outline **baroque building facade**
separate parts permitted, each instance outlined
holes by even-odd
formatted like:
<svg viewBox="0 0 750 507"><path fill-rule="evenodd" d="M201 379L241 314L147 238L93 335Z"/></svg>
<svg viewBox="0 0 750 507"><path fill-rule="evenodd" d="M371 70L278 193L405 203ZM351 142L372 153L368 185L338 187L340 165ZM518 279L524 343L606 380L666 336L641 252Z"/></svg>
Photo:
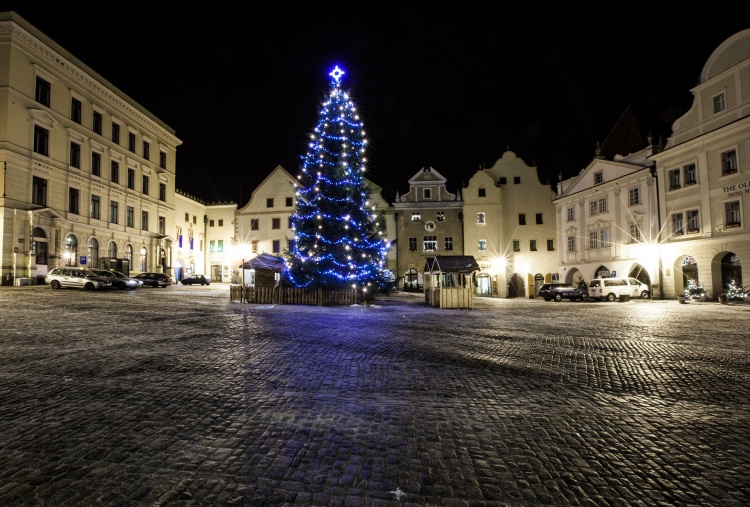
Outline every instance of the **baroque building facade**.
<svg viewBox="0 0 750 507"><path fill-rule="evenodd" d="M113 268L125 271L169 271L173 245L176 148L182 143L171 128L15 13L0 13L0 160L3 172L0 206L0 255L3 284L42 284L48 271L62 265Z"/></svg>
<svg viewBox="0 0 750 507"><path fill-rule="evenodd" d="M691 108L674 123L664 150L651 156L658 180L659 204L662 225L657 244L664 279L663 286L665 296L673 299L691 283L701 286L708 298L715 297L727 290L730 284L741 287L750 284L750 30L744 30L730 37L714 50L704 65L697 85L691 90L693 101Z"/></svg>

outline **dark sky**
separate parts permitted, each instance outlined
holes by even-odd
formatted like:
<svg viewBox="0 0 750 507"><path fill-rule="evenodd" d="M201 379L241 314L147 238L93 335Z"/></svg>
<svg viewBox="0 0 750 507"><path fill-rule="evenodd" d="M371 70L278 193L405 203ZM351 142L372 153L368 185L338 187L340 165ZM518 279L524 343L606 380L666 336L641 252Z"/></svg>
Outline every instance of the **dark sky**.
<svg viewBox="0 0 750 507"><path fill-rule="evenodd" d="M331 3L303 11L294 6L251 8L259 3L212 3L203 9L166 7L111 2L94 4L57 2L47 6L27 1L0 3L0 10L14 10L176 131L183 143L177 150L177 187L208 202L232 200L242 206L259 183L279 164L295 176L329 84L329 73L336 64L344 69L343 84L358 106L369 140L367 177L383 187L386 200L408 191L408 179L426 165L446 176L452 192L468 181L481 165L490 166L509 148L528 164L537 166L543 182L576 174L592 160L597 140L602 142L629 104L644 132L667 139L673 121L687 111L703 65L715 48L731 35L750 26L750 0L715 1L700 12L676 1L604 2L579 10L543 6L550 2L517 2L523 7L487 2L487 7L413 10L390 10L371 4Z"/></svg>

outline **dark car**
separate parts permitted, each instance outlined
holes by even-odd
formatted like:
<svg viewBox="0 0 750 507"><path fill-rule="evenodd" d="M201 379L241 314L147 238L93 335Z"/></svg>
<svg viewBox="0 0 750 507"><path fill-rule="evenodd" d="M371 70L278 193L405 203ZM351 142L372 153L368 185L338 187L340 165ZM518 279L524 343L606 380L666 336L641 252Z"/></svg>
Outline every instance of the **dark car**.
<svg viewBox="0 0 750 507"><path fill-rule="evenodd" d="M137 280L141 281L144 287L153 287L155 288L160 287L164 288L172 285L172 279L167 275L163 273L144 272L137 274L134 278Z"/></svg>
<svg viewBox="0 0 750 507"><path fill-rule="evenodd" d="M555 284L543 284L539 291L539 296L543 297L545 301L556 300L558 303L564 299L575 301L579 300L584 301L588 300L588 292L586 289L577 287L571 284L563 284L557 283Z"/></svg>
<svg viewBox="0 0 750 507"><path fill-rule="evenodd" d="M192 274L182 279L181 283L184 285L191 285L195 284L204 285L210 285L210 279L206 278L203 274Z"/></svg>

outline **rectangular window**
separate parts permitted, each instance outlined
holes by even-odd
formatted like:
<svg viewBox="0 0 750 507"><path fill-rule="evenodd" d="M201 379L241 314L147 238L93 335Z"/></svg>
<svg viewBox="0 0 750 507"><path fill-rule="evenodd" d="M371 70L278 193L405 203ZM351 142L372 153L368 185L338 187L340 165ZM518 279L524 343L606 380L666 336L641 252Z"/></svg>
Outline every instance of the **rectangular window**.
<svg viewBox="0 0 750 507"><path fill-rule="evenodd" d="M590 215L592 215L592 216L597 214L597 202L596 200L592 200L589 204L590 208Z"/></svg>
<svg viewBox="0 0 750 507"><path fill-rule="evenodd" d="M603 182L603 172L601 171L599 171L594 173L594 182L595 184L599 184Z"/></svg>
<svg viewBox="0 0 750 507"><path fill-rule="evenodd" d="M588 237L589 235L589 246L588 244L589 249L596 249L599 247L598 238L598 232L594 231L595 232L589 232Z"/></svg>
<svg viewBox="0 0 750 507"><path fill-rule="evenodd" d="M684 235L683 222L683 213L674 213L672 216L672 235Z"/></svg>
<svg viewBox="0 0 750 507"><path fill-rule="evenodd" d="M486 223L485 218L486 220L485 213L483 212L478 212L477 215L477 223L478 225L482 225Z"/></svg>
<svg viewBox="0 0 750 507"><path fill-rule="evenodd" d="M127 206L126 211L126 226L129 227L134 228L134 208L131 206Z"/></svg>
<svg viewBox="0 0 750 507"><path fill-rule="evenodd" d="M567 238L567 242L568 252L575 252L576 250L576 237L574 236L568 236Z"/></svg>
<svg viewBox="0 0 750 507"><path fill-rule="evenodd" d="M189 213L185 213L184 216L184 218L185 222L189 222L190 218L190 217Z"/></svg>
<svg viewBox="0 0 750 507"><path fill-rule="evenodd" d="M722 175L733 174L737 172L737 167L736 150L730 150L721 154L722 171Z"/></svg>
<svg viewBox="0 0 750 507"><path fill-rule="evenodd" d="M222 253L223 251L223 240L218 240L217 245L217 249L219 253Z"/></svg>
<svg viewBox="0 0 750 507"><path fill-rule="evenodd" d="M552 239L548 239L547 242L547 251L553 251L555 250L554 245L554 240Z"/></svg>
<svg viewBox="0 0 750 507"><path fill-rule="evenodd" d="M423 239L423 250L426 251L436 251L437 249L437 237L435 236L424 236Z"/></svg>
<svg viewBox="0 0 750 507"><path fill-rule="evenodd" d="M291 197L286 197L285 200L285 206L288 207L292 207L293 205L293 198Z"/></svg>
<svg viewBox="0 0 750 507"><path fill-rule="evenodd" d="M598 212L601 213L606 213L608 210L608 203L607 198L600 198L598 201L598 208L599 206Z"/></svg>
<svg viewBox="0 0 750 507"><path fill-rule="evenodd" d="M211 253L215 253L216 251L216 247L215 240L210 240L209 243L209 252Z"/></svg>
<svg viewBox="0 0 750 507"><path fill-rule="evenodd" d="M537 241L535 240L530 240L530 251L537 251Z"/></svg>
<svg viewBox="0 0 750 507"><path fill-rule="evenodd" d="M640 203L640 196L639 187L636 187L629 189L629 204L630 206L639 205Z"/></svg>
<svg viewBox="0 0 750 507"><path fill-rule="evenodd" d="M91 195L90 212L90 217L94 219L100 219L100 197L97 195Z"/></svg>
<svg viewBox="0 0 750 507"><path fill-rule="evenodd" d="M417 238L415 237L411 237L409 238L408 239L409 247L409 251L413 251L411 252L417 251Z"/></svg>
<svg viewBox="0 0 750 507"><path fill-rule="evenodd" d="M110 201L110 214L109 219L110 223L114 224L118 224L119 222L119 205L117 201Z"/></svg>
<svg viewBox="0 0 750 507"><path fill-rule="evenodd" d="M159 200L162 201L166 201L166 195L167 191L166 184L164 183L159 183Z"/></svg>
<svg viewBox="0 0 750 507"><path fill-rule="evenodd" d="M604 229L600 231L599 230L599 235L600 247L602 248L609 247L610 245L609 233L609 229Z"/></svg>
<svg viewBox="0 0 750 507"><path fill-rule="evenodd" d="M259 253L259 240L252 240L251 243L251 252L256 254Z"/></svg>
<svg viewBox="0 0 750 507"><path fill-rule="evenodd" d="M696 164L689 164L684 166L683 170L684 174L684 182L685 186L697 184L696 169Z"/></svg>
<svg viewBox="0 0 750 507"><path fill-rule="evenodd" d="M518 216L518 224L521 225L526 225L526 218L524 213L520 213Z"/></svg>
<svg viewBox="0 0 750 507"><path fill-rule="evenodd" d="M272 247L273 254L274 253L280 253L280 240L273 240Z"/></svg>
<svg viewBox="0 0 750 507"><path fill-rule="evenodd" d="M36 77L35 96L35 100L41 104L45 106L50 107L51 90L51 86L49 82L39 77Z"/></svg>
<svg viewBox="0 0 750 507"><path fill-rule="evenodd" d="M47 206L47 185L48 183L46 179L34 176L32 182L32 203L38 205L43 206Z"/></svg>
<svg viewBox="0 0 750 507"><path fill-rule="evenodd" d="M92 130L97 134L101 135L103 126L103 118L101 113L94 110L92 120Z"/></svg>
<svg viewBox="0 0 750 507"><path fill-rule="evenodd" d="M74 97L71 101L71 117L72 121L77 122L75 123L81 124L82 118L82 102Z"/></svg>
<svg viewBox="0 0 750 507"><path fill-rule="evenodd" d="M251 230L259 230L259 219L251 219Z"/></svg>
<svg viewBox="0 0 750 507"><path fill-rule="evenodd" d="M143 174L142 179L142 193L145 195L149 195L149 176Z"/></svg>
<svg viewBox="0 0 750 507"><path fill-rule="evenodd" d="M741 226L740 201L733 201L725 203L725 227L737 227Z"/></svg>
<svg viewBox="0 0 750 507"><path fill-rule="evenodd" d="M478 251L486 251L486 239L478 239L478 242L477 247Z"/></svg>
<svg viewBox="0 0 750 507"><path fill-rule="evenodd" d="M721 93L713 98L713 110L714 114L724 111L726 107L725 98L725 94Z"/></svg>
<svg viewBox="0 0 750 507"><path fill-rule="evenodd" d="M267 198L266 203L267 208L271 208L274 207L274 199L272 198Z"/></svg>
<svg viewBox="0 0 750 507"><path fill-rule="evenodd" d="M513 240L512 243L512 248L513 252L520 252L520 241L518 240Z"/></svg>
<svg viewBox="0 0 750 507"><path fill-rule="evenodd" d="M631 239L630 243L635 243L640 242L642 237L641 232L640 226L635 223L629 223L629 235Z"/></svg>
<svg viewBox="0 0 750 507"><path fill-rule="evenodd" d="M669 186L670 190L678 189L681 188L680 179L680 169L669 170Z"/></svg>
<svg viewBox="0 0 750 507"><path fill-rule="evenodd" d="M421 214L418 212L413 212L412 215L411 220L414 222L420 221L421 219Z"/></svg>
<svg viewBox="0 0 750 507"><path fill-rule="evenodd" d="M499 180L499 185L506 185L507 183L507 177L500 177Z"/></svg>
<svg viewBox="0 0 750 507"><path fill-rule="evenodd" d="M568 221L574 221L575 219L575 208L573 207L568 207L566 211L567 222Z"/></svg>
<svg viewBox="0 0 750 507"><path fill-rule="evenodd" d="M167 163L167 156L166 152L162 151L160 151L159 158L159 167L163 169L166 169Z"/></svg>
<svg viewBox="0 0 750 507"><path fill-rule="evenodd" d="M520 176L514 176L513 178L514 184L519 184L521 183L521 179Z"/></svg>
<svg viewBox="0 0 750 507"><path fill-rule="evenodd" d="M34 152L44 156L49 156L49 131L45 128L38 126L34 126Z"/></svg>
<svg viewBox="0 0 750 507"><path fill-rule="evenodd" d="M486 189L484 188L479 188L478 191L478 197L485 197L486 195Z"/></svg>
<svg viewBox="0 0 750 507"><path fill-rule="evenodd" d="M135 190L135 170L131 168L128 168L128 180L127 185L129 189L134 190Z"/></svg>
<svg viewBox="0 0 750 507"><path fill-rule="evenodd" d="M97 152L92 152L91 169L92 175L96 176L101 177L101 154Z"/></svg>
<svg viewBox="0 0 750 507"><path fill-rule="evenodd" d="M223 226L223 219L219 219L218 222L218 226L221 227Z"/></svg>
<svg viewBox="0 0 750 507"><path fill-rule="evenodd" d="M80 194L79 189L75 188L69 188L69 193L68 212L75 214L80 214L79 205Z"/></svg>
<svg viewBox="0 0 750 507"><path fill-rule="evenodd" d="M441 222L445 220L445 212L441 211L437 211L439 212L436 212L436 220Z"/></svg>
<svg viewBox="0 0 750 507"><path fill-rule="evenodd" d="M293 229L293 217L290 215L288 218L288 223L287 228L292 229Z"/></svg>
<svg viewBox="0 0 750 507"><path fill-rule="evenodd" d="M117 123L113 122L111 126L112 130L112 134L111 138L112 142L119 145L120 141L120 125Z"/></svg>
<svg viewBox="0 0 750 507"><path fill-rule="evenodd" d="M146 141L143 141L143 158L147 160L151 159L150 158L150 143Z"/></svg>
<svg viewBox="0 0 750 507"><path fill-rule="evenodd" d="M136 152L136 137L135 133L129 131L128 136L128 150L134 153Z"/></svg>
<svg viewBox="0 0 750 507"><path fill-rule="evenodd" d="M278 218L272 218L272 229L280 229L280 219Z"/></svg>
<svg viewBox="0 0 750 507"><path fill-rule="evenodd" d="M214 227L215 223L213 219L209 220L209 227Z"/></svg>
<svg viewBox="0 0 750 507"><path fill-rule="evenodd" d="M158 233L162 235L165 235L166 231L166 217L162 216L158 216Z"/></svg>
<svg viewBox="0 0 750 507"><path fill-rule="evenodd" d="M142 218L141 229L145 231L149 231L149 213L146 211L142 211Z"/></svg>
<svg viewBox="0 0 750 507"><path fill-rule="evenodd" d="M111 182L119 184L119 162L115 161L111 161L110 178Z"/></svg>
<svg viewBox="0 0 750 507"><path fill-rule="evenodd" d="M431 199L431 189L429 188L424 188L423 191L423 198L427 200Z"/></svg>
<svg viewBox="0 0 750 507"><path fill-rule="evenodd" d="M698 210L689 210L686 212L687 224L687 233L696 233L700 232L700 219Z"/></svg>
<svg viewBox="0 0 750 507"><path fill-rule="evenodd" d="M543 214L541 213L537 213L536 212L535 217L536 224L540 225L543 224Z"/></svg>
<svg viewBox="0 0 750 507"><path fill-rule="evenodd" d="M75 142L70 142L70 165L76 168L80 168L81 156L81 146Z"/></svg>
<svg viewBox="0 0 750 507"><path fill-rule="evenodd" d="M453 249L453 241L452 237L445 237L445 239L444 243L445 247L444 250L447 251L452 251Z"/></svg>

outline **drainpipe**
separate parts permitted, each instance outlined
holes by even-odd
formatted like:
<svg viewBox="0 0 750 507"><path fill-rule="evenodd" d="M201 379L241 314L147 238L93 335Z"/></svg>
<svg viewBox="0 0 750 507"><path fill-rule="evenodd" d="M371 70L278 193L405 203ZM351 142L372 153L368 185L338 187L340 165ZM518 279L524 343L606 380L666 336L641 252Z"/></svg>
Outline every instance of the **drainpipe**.
<svg viewBox="0 0 750 507"><path fill-rule="evenodd" d="M654 179L654 185L656 190L657 218L658 229L657 238L657 244L660 245L662 227L660 201L660 195L658 181L655 164L653 164L650 169L651 174ZM658 269L659 285L660 292L659 297L660 301L664 299L663 279L663 271L661 250L659 247L659 254L657 268Z"/></svg>

